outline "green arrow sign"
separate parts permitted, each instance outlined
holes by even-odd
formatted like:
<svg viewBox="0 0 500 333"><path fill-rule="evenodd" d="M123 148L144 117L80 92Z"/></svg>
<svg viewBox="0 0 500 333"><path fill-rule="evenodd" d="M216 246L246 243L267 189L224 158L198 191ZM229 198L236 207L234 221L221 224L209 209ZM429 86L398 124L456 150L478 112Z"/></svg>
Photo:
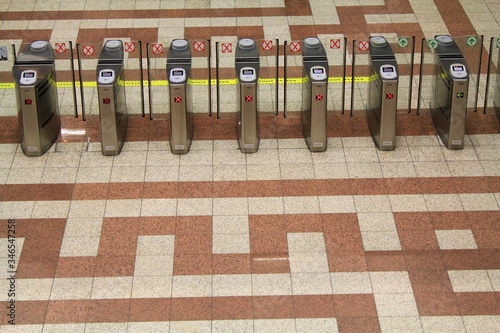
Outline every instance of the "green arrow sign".
<svg viewBox="0 0 500 333"><path fill-rule="evenodd" d="M400 37L398 40L398 45L403 48L407 47L409 45L409 41L408 37Z"/></svg>
<svg viewBox="0 0 500 333"><path fill-rule="evenodd" d="M467 46L472 47L476 45L477 43L477 36L468 36L467 39Z"/></svg>
<svg viewBox="0 0 500 333"><path fill-rule="evenodd" d="M497 38L496 43L496 48L500 48L500 38Z"/></svg>
<svg viewBox="0 0 500 333"><path fill-rule="evenodd" d="M428 45L429 49L435 49L438 45L438 44L437 40L433 39L429 39L428 41Z"/></svg>

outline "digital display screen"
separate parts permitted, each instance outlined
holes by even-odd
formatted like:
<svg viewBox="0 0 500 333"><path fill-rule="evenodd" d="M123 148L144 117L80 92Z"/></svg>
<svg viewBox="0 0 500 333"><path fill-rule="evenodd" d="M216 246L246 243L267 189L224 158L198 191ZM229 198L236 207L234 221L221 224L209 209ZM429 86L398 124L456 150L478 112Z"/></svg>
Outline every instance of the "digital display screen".
<svg viewBox="0 0 500 333"><path fill-rule="evenodd" d="M324 69L322 68L313 68L313 74L324 74Z"/></svg>
<svg viewBox="0 0 500 333"><path fill-rule="evenodd" d="M382 70L384 73L390 73L394 72L394 68L392 67L383 67Z"/></svg>
<svg viewBox="0 0 500 333"><path fill-rule="evenodd" d="M101 73L101 77L111 77L113 76L113 72L111 71L102 71Z"/></svg>
<svg viewBox="0 0 500 333"><path fill-rule="evenodd" d="M455 71L464 71L464 66L452 66L452 70Z"/></svg>
<svg viewBox="0 0 500 333"><path fill-rule="evenodd" d="M254 70L252 69L243 69L242 74L245 75L254 75Z"/></svg>
<svg viewBox="0 0 500 333"><path fill-rule="evenodd" d="M33 78L35 77L35 73L33 72L24 72L23 74L23 78Z"/></svg>
<svg viewBox="0 0 500 333"><path fill-rule="evenodd" d="M172 70L171 73L172 76L184 76L185 74L184 75L184 70Z"/></svg>

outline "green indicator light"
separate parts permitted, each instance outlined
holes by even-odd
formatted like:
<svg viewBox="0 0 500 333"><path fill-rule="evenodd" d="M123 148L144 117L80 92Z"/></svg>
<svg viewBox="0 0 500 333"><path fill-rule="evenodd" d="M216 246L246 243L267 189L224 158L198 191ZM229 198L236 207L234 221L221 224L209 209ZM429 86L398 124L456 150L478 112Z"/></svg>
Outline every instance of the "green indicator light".
<svg viewBox="0 0 500 333"><path fill-rule="evenodd" d="M457 94L457 98L463 98L465 94L462 92L458 92Z"/></svg>

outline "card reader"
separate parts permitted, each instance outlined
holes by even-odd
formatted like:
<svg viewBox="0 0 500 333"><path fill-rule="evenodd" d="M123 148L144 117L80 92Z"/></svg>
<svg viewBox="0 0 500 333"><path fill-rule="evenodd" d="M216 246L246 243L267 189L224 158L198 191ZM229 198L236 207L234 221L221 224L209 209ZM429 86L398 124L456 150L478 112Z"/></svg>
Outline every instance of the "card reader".
<svg viewBox="0 0 500 333"><path fill-rule="evenodd" d="M173 83L182 83L186 81L186 73L185 69L181 68L174 68L170 70L169 81Z"/></svg>
<svg viewBox="0 0 500 333"><path fill-rule="evenodd" d="M257 77L255 68L249 67L242 67L240 71L239 79L244 82L252 82L258 79L257 78Z"/></svg>
<svg viewBox="0 0 500 333"><path fill-rule="evenodd" d="M450 73L452 77L457 78L466 78L467 76L467 72L466 68L464 64L455 63L450 66Z"/></svg>
<svg viewBox="0 0 500 333"><path fill-rule="evenodd" d="M98 81L98 83L103 84L110 84L114 82L115 80L115 74L114 70L110 69L104 69L99 72Z"/></svg>
<svg viewBox="0 0 500 333"><path fill-rule="evenodd" d="M27 85L32 85L36 83L37 77L36 71L30 70L26 70L21 73L20 84Z"/></svg>
<svg viewBox="0 0 500 333"><path fill-rule="evenodd" d="M397 74L396 67L392 65L387 64L380 67L380 75L382 79L395 79L397 78Z"/></svg>
<svg viewBox="0 0 500 333"><path fill-rule="evenodd" d="M311 80L326 80L327 78L326 70L325 67L319 66L312 66L310 70L310 74Z"/></svg>

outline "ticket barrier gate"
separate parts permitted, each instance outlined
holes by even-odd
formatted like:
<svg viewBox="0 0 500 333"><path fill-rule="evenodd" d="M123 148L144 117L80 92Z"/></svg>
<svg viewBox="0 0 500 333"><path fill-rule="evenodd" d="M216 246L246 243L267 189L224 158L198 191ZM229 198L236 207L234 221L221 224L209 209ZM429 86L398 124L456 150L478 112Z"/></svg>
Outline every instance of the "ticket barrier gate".
<svg viewBox="0 0 500 333"><path fill-rule="evenodd" d="M464 145L465 129L465 123L467 107L469 77L467 69L467 65L462 52L450 36L445 35L435 36L437 43L435 53L437 64L436 68L435 97L435 104L431 109L433 121L439 135L445 145L449 149L463 149Z"/></svg>
<svg viewBox="0 0 500 333"><path fill-rule="evenodd" d="M328 62L326 52L321 42L318 38L306 38L303 42L302 54L303 62L303 73L304 81L302 85L302 124L304 136L307 146L311 152L321 152L327 150L327 103L328 81Z"/></svg>
<svg viewBox="0 0 500 333"><path fill-rule="evenodd" d="M47 151L58 138L61 128L61 124L59 116L57 91L55 73L55 54L51 45L45 41L36 41L28 45L23 45L13 66L13 72L16 88L16 95L19 121L21 126L21 145L23 153L27 156L41 156Z"/></svg>
<svg viewBox="0 0 500 333"><path fill-rule="evenodd" d="M258 151L259 143L259 124L257 107L258 103L257 95L260 64L259 52L253 39L242 39L238 41L235 57L235 64L237 75L239 79L238 92L239 118L237 132L238 145L242 153L254 153Z"/></svg>
<svg viewBox="0 0 500 333"><path fill-rule="evenodd" d="M124 50L122 41L118 40L111 40L106 42L101 51L97 67L97 81L100 121L102 148L102 154L107 156L118 155L122 149L126 134L128 121L127 116L125 91L124 82Z"/></svg>
<svg viewBox="0 0 500 333"><path fill-rule="evenodd" d="M497 66L496 81L496 85L494 97L494 103L495 111L497 115L499 118L500 120L500 53L499 51Z"/></svg>
<svg viewBox="0 0 500 333"><path fill-rule="evenodd" d="M167 60L167 74L169 86L170 125L170 146L172 154L185 154L189 152L192 140L194 123L191 105L191 87L188 81L191 73L191 52L189 44L187 40L178 39L172 42L168 51Z"/></svg>
<svg viewBox="0 0 500 333"><path fill-rule="evenodd" d="M398 81L398 69L396 59L392 49L385 38L377 36L370 38L370 47L369 51L372 75L369 90L369 108L367 118L370 131L373 139L378 149L382 151L395 150L396 132L397 103Z"/></svg>

